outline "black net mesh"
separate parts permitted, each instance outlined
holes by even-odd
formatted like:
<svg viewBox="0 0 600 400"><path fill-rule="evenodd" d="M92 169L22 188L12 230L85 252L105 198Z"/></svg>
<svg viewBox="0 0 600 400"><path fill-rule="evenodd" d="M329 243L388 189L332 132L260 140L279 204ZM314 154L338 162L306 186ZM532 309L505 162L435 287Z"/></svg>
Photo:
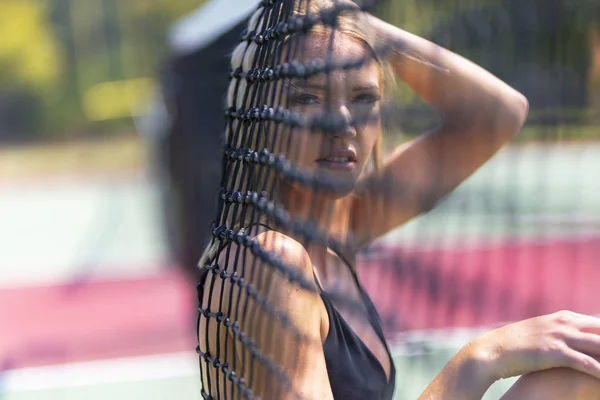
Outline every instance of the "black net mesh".
<svg viewBox="0 0 600 400"><path fill-rule="evenodd" d="M430 338L422 331L435 332L445 345L454 340L447 328L488 326L569 307L592 313L594 305L586 302L592 293L558 292L555 276L566 278L563 266L572 265L567 278L575 286L590 273L586 266L599 257L594 234L598 221L588 218L589 210L600 211L590 196L590 178L571 179L553 165L567 165L573 174L585 169L584 159L592 155L575 146L559 155L552 146L513 146L499 155L494 167L486 167L432 212L412 222L392 236L359 249L360 240L325 228L338 224L336 211L310 207L324 197L351 196L356 181L343 175L301 167L301 160L311 144L327 149L329 139L352 127L368 124L383 116L385 139L380 145L391 150L407 138L395 132L401 124L406 132L414 128L403 115L411 112L419 130L437 122L420 103L400 108L398 98L383 103L381 113L357 112L348 117L339 115L329 103L335 71L355 71L386 56L389 49L376 41L364 44L360 57L332 57L341 18L360 22L365 10L374 10L375 1L353 3L309 0L265 0L260 3L232 56L227 103L223 171L217 218L211 227L213 237L199 264L204 274L199 287L199 347L202 393L204 399L271 398L312 398L290 376L293 364L311 363L305 359L324 346L311 330L309 321L299 321L283 298L290 293L309 306L322 289L315 276L299 267L303 256L278 240L290 237L312 256L311 249L324 249L342 261L332 274L357 283L355 290L325 278L327 295L353 327L381 325L389 341L403 357L429 352ZM297 87L315 77L322 77L324 103L309 113L299 110L314 99L293 97ZM573 194L559 204L546 192L556 179L572 180ZM315 32L325 32L322 57L314 57L303 39ZM370 185L368 190L381 195L380 202L399 193L390 193L384 179ZM580 239L566 244L543 240L559 230ZM477 27L483 11L468 11L458 24ZM442 43L453 28L452 20L434 29L433 38ZM562 131L547 124L536 139L559 139ZM423 196L417 214L433 209L439 198ZM403 379L412 380L419 369L409 361L402 368ZM364 303L363 285L372 296L380 315ZM540 105L536 117L557 116ZM397 397L410 398L412 392L397 387ZM493 70L496 59L476 60ZM478 38L485 45L493 45L492 38ZM526 81L512 83L518 88L532 84ZM490 20L498 17L488 9ZM375 169L374 160L366 168Z"/></svg>
<svg viewBox="0 0 600 400"><path fill-rule="evenodd" d="M360 15L363 11L352 3L289 1L263 1L250 19L249 24L232 56L231 80L225 113L227 120L223 180L219 198L219 217L212 227L213 239L202 260L201 265L208 273L200 286L199 352L202 375L203 398L255 398L257 391L267 398L304 398L295 388L281 363L272 353L280 353L281 346L293 346L282 351L288 359L297 359L298 353L312 347L318 348L323 345L309 334L274 303L272 285L285 285L316 294L315 280L283 261L277 251L267 250L256 237L258 227L275 228L302 240L304 248L319 246L330 249L343 258L349 245L319 228L310 217L298 218L291 215L278 198L275 189L285 184L310 188L314 197L321 193L348 193L353 182L322 173L303 170L293 163L304 151L302 142L291 138L296 133L325 136L344 130L348 126L367 122L340 118L323 107L323 113L308 116L287 105L293 80L304 81L315 76L328 76L334 71L358 69L376 55L365 51L364 57L344 60L300 59L304 44L302 38L317 27L328 30L329 37L334 38L336 21L342 13ZM359 309L356 300L330 289L330 296L348 304L350 309ZM269 331L281 332L276 336L270 336ZM372 118L363 114L362 119Z"/></svg>

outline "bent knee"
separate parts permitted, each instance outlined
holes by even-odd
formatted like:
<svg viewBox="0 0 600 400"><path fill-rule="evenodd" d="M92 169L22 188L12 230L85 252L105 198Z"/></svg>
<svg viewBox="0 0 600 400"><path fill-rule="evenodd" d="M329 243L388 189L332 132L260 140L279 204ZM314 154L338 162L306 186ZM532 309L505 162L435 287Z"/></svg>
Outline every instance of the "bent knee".
<svg viewBox="0 0 600 400"><path fill-rule="evenodd" d="M563 368L558 368L549 370L528 374L521 377L502 398L502 400L582 400L600 399L600 380L586 374L571 369Z"/></svg>

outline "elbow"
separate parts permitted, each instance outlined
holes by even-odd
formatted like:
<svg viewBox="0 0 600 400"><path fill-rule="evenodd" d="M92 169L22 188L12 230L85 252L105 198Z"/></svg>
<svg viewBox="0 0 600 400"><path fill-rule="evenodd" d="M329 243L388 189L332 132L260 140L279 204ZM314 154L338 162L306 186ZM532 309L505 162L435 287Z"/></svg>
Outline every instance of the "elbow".
<svg viewBox="0 0 600 400"><path fill-rule="evenodd" d="M526 122L529 111L529 103L527 98L522 94L520 92L514 91L513 95L508 98L505 105L505 111L500 125L505 134L511 137L516 135L521 129Z"/></svg>
<svg viewBox="0 0 600 400"><path fill-rule="evenodd" d="M521 93L517 92L515 96L515 101L514 105L516 117L519 126L519 130L523 126L527 118L529 111L529 103L527 98Z"/></svg>
<svg viewBox="0 0 600 400"><path fill-rule="evenodd" d="M510 95L504 96L492 106L486 112L481 115L480 125L477 131L488 132L501 143L505 143L510 140L520 132L527 119L529 108L529 104L527 99L524 95L512 89Z"/></svg>

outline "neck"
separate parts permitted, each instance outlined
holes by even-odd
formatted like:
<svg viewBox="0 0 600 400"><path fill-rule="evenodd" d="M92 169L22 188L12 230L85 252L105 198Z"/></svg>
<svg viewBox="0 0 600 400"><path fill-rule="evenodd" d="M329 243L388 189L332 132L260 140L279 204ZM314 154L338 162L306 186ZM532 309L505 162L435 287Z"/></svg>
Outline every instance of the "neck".
<svg viewBox="0 0 600 400"><path fill-rule="evenodd" d="M282 203L294 219L299 220L309 221L315 225L319 231L327 234L336 240L344 243L349 239L350 221L350 196L345 196L341 198L332 197L322 193L316 193L309 190L304 190L291 186L285 189L284 194L281 199Z"/></svg>

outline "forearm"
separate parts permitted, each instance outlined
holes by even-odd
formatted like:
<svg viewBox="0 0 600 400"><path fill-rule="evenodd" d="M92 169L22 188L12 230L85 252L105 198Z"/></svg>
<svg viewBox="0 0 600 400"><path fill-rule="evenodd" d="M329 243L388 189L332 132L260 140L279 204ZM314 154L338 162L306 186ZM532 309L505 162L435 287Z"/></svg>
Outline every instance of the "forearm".
<svg viewBox="0 0 600 400"><path fill-rule="evenodd" d="M393 69L397 76L440 113L445 123L460 126L466 124L495 124L498 117L513 117L521 123L527 110L527 101L521 94L482 68L460 56L433 43L373 17L373 23L379 33L392 48L388 56Z"/></svg>
<svg viewBox="0 0 600 400"><path fill-rule="evenodd" d="M460 350L428 386L424 392L419 398L419 400L480 400L491 385L495 380L489 366L484 357L482 357L473 350L470 344Z"/></svg>

